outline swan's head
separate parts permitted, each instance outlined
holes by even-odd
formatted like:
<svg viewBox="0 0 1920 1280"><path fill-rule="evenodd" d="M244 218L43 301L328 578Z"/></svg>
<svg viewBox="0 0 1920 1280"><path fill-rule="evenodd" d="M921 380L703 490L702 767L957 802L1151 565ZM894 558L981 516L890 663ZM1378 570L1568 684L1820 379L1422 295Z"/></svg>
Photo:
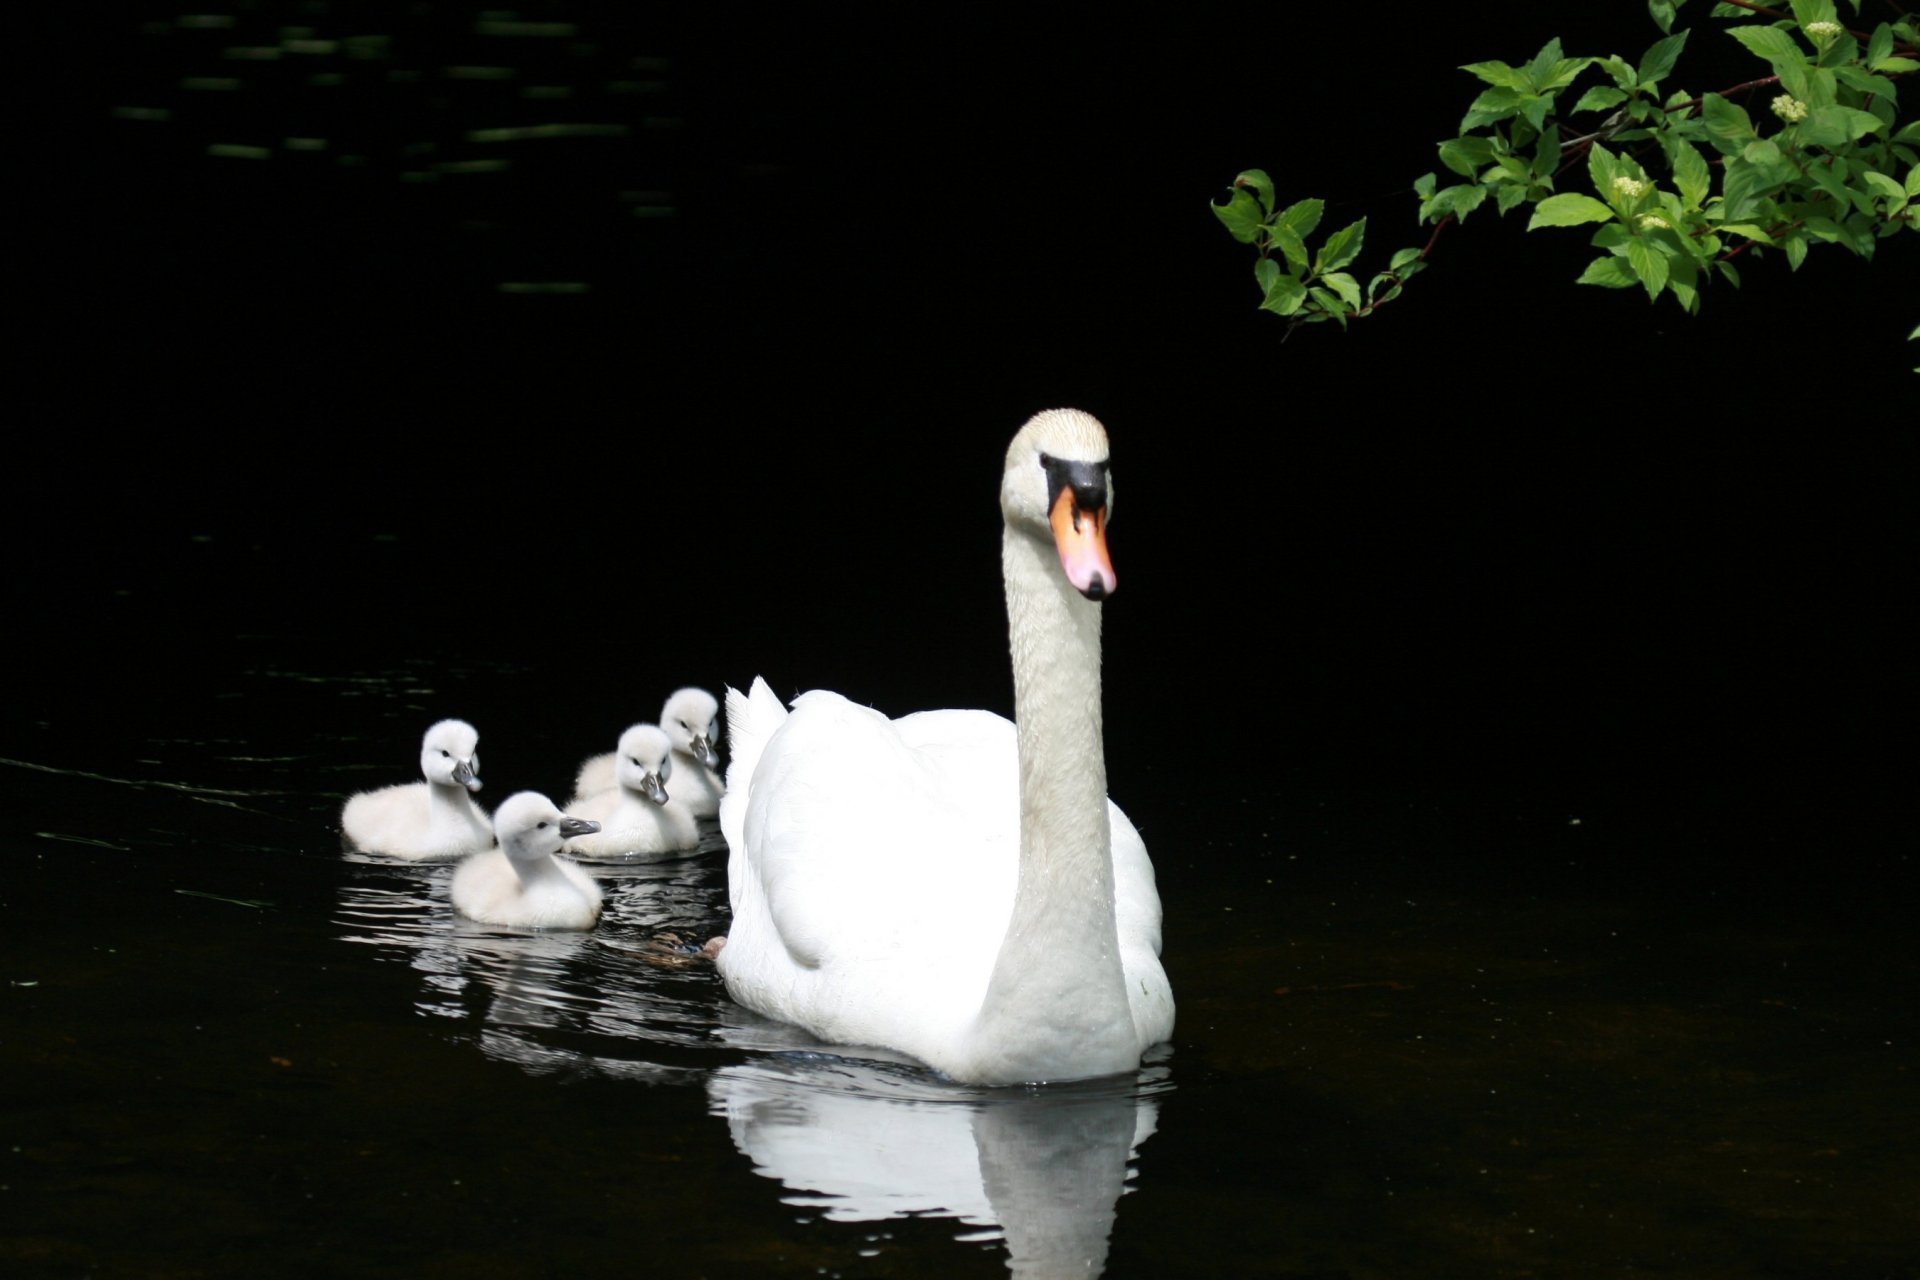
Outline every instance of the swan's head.
<svg viewBox="0 0 1920 1280"><path fill-rule="evenodd" d="M672 744L669 735L656 725L637 724L628 728L619 739L616 757L616 777L622 787L640 794L655 804L665 804L668 798L666 784L672 772Z"/></svg>
<svg viewBox="0 0 1920 1280"><path fill-rule="evenodd" d="M684 687L671 694L663 705L661 724L672 739L674 748L689 754L710 769L718 769L718 757L715 747L719 740L717 720L719 705L713 694L696 687Z"/></svg>
<svg viewBox="0 0 1920 1280"><path fill-rule="evenodd" d="M1079 593L1094 601L1103 600L1118 583L1106 548L1105 529L1114 505L1105 428L1089 414L1073 409L1054 409L1037 414L1024 425L1009 447L1001 490L1001 507L1007 524L1053 541L1066 577Z"/></svg>
<svg viewBox="0 0 1920 1280"><path fill-rule="evenodd" d="M424 736L421 755L421 770L429 782L444 785L459 785L474 793L481 789L477 751L478 734L472 725L457 719L446 719L431 726Z"/></svg>
<svg viewBox="0 0 1920 1280"><path fill-rule="evenodd" d="M559 853L566 839L600 830L599 823L567 816L544 795L537 792L525 791L511 796L499 806L494 815L495 832L501 849L516 862L534 861Z"/></svg>

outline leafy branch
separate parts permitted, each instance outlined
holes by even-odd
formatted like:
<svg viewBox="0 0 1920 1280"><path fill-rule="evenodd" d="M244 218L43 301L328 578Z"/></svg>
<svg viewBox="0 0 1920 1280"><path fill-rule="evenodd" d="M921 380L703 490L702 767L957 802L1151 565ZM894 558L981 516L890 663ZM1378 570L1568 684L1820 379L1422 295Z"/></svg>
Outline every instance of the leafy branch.
<svg viewBox="0 0 1920 1280"><path fill-rule="evenodd" d="M1364 287L1349 269L1361 255L1366 219L1343 226L1312 248L1325 203L1311 197L1280 206L1270 176L1257 168L1241 173L1214 212L1234 238L1254 246L1261 308L1288 319L1288 333L1301 324L1364 317L1399 296L1406 282L1426 267L1441 232L1489 203L1502 215L1523 205L1533 208L1527 230L1598 225L1589 242L1598 252L1578 281L1609 288L1644 288L1652 301L1668 293L1688 312L1698 312L1701 286L1717 275L1738 287L1737 259L1778 251L1795 271L1815 245L1837 245L1870 260L1878 241L1920 225L1920 122L1899 117L1896 81L1920 69L1920 29L1899 4L1887 0L1896 19L1859 32L1840 24L1834 0L1791 0L1791 12L1743 0L1717 0L1709 17L1731 20L1725 31L1770 72L1709 94L1665 90L1691 33L1671 29L1684 0L1649 0L1649 12L1664 35L1635 64L1619 57L1565 57L1556 37L1522 67L1492 60L1462 67L1484 84L1452 138L1437 145L1441 164L1461 181L1442 187L1433 172L1414 181L1419 224L1434 227L1424 247L1398 249ZM1570 107L1561 100L1586 80ZM1856 18L1863 0L1845 0Z"/></svg>

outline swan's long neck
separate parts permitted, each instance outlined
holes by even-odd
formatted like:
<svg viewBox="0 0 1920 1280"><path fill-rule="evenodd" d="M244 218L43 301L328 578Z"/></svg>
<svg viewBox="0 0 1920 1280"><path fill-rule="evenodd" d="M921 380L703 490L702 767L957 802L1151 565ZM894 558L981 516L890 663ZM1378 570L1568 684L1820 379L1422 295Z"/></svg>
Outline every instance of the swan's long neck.
<svg viewBox="0 0 1920 1280"><path fill-rule="evenodd" d="M1003 534L1003 566L1007 594L1018 742L1021 828L1018 886L1008 932L1001 946L977 1024L979 1051L1016 1068L1007 1078L1034 1079L1130 1070L1139 1062L1117 940L1101 712L1100 651L1101 606L1081 597L1062 576L1053 544L1010 525ZM1112 1064L1090 1072L1087 1064Z"/></svg>

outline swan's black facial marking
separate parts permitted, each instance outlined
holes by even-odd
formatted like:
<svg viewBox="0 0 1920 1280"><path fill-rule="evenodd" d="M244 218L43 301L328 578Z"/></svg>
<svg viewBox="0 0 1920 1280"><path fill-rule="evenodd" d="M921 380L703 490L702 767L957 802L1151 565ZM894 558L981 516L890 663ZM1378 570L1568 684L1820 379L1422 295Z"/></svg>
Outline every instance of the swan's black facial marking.
<svg viewBox="0 0 1920 1280"><path fill-rule="evenodd" d="M1105 460L1094 462L1060 460L1042 452L1039 459L1048 481L1048 508L1056 503L1062 490L1071 490L1074 499L1073 524L1078 530L1082 513L1101 511L1106 505L1109 462Z"/></svg>

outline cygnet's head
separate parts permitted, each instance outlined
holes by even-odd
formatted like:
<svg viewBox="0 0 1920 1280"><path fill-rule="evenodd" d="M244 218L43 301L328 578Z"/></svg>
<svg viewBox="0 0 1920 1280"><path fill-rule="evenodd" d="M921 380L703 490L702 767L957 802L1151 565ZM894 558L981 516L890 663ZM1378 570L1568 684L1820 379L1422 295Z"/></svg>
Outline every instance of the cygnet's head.
<svg viewBox="0 0 1920 1280"><path fill-rule="evenodd" d="M710 769L718 769L717 744L719 740L719 729L716 723L719 705L713 694L696 687L683 687L670 694L662 708L661 725L671 737L674 749L686 752Z"/></svg>
<svg viewBox="0 0 1920 1280"><path fill-rule="evenodd" d="M1112 592L1117 582L1105 544L1105 528L1114 508L1107 433L1094 417L1078 410L1057 409L1036 414L1019 431L1009 446L1001 489L1001 506L1007 526L1054 545L1065 577L1086 598L1099 602Z"/></svg>
<svg viewBox="0 0 1920 1280"><path fill-rule="evenodd" d="M630 726L619 739L616 758L616 779L622 787L640 794L655 804L665 804L668 798L667 784L672 772L672 742L668 734L658 726L643 723Z"/></svg>
<svg viewBox="0 0 1920 1280"><path fill-rule="evenodd" d="M478 733L471 724L458 719L445 719L431 726L424 736L421 755L421 769L427 781L441 785L461 786L474 793L481 789L477 751Z"/></svg>
<svg viewBox="0 0 1920 1280"><path fill-rule="evenodd" d="M566 839L599 831L598 822L570 817L565 814L542 793L523 790L503 802L494 814L494 827L500 847L514 862L534 861L559 853Z"/></svg>

